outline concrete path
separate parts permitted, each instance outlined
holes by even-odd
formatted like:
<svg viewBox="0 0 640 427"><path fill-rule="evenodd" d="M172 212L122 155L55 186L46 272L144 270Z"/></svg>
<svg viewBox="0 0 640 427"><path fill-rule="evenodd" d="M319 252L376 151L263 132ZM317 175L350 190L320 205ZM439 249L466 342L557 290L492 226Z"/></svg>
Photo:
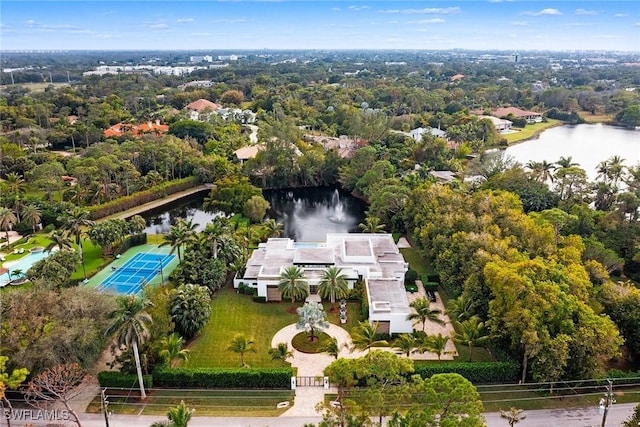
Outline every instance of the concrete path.
<svg viewBox="0 0 640 427"><path fill-rule="evenodd" d="M411 246L407 239L404 237L400 237L396 245L399 248L411 248Z"/></svg>

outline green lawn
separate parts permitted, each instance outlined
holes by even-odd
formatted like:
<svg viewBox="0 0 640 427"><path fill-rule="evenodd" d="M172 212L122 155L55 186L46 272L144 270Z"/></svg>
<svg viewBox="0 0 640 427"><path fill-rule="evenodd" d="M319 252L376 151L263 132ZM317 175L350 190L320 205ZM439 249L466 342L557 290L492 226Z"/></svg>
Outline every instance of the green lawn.
<svg viewBox="0 0 640 427"><path fill-rule="evenodd" d="M88 239L83 239L82 242L84 262L84 267L87 277L91 276L95 273L103 268L109 260L101 258L102 250L100 247L96 246ZM77 268L71 276L71 280L80 280L84 278L83 266L80 263ZM74 243L73 248L77 249Z"/></svg>
<svg viewBox="0 0 640 427"><path fill-rule="evenodd" d="M288 401L293 405L294 397L294 392L289 390L199 390L195 391L183 390L157 389L150 392L147 401L140 403L136 397L126 395L118 396L107 390L110 411L120 414L164 415L169 408L177 406L183 399L188 407L196 409L195 416L240 416L247 417L280 416L287 408L277 410L276 406L279 402ZM90 413L97 413L101 411L99 395L90 404L86 410Z"/></svg>
<svg viewBox="0 0 640 427"><path fill-rule="evenodd" d="M419 253L417 249L413 248L401 248L399 249L403 256L406 262L408 262L411 269L415 270L418 274L419 278L423 274L434 274L435 272L432 267L423 260Z"/></svg>
<svg viewBox="0 0 640 427"><path fill-rule="evenodd" d="M558 126L563 124L563 122L558 120L553 119L549 119L545 122L531 124L527 124L525 128L521 129L517 132L503 135L500 136L505 139L506 139L509 144L521 142L530 138L536 133L552 127Z"/></svg>
<svg viewBox="0 0 640 427"><path fill-rule="evenodd" d="M240 367L239 355L227 350L235 334L241 333L253 340L256 353L245 353L245 363L252 367L280 367L280 362L272 361L268 353L272 339L276 332L286 326L297 322L298 318L295 309L301 306L301 301L294 304L289 302L273 303L260 303L254 302L251 296L237 294L233 287L226 287L218 292L213 298L212 305L212 314L210 320L201 333L189 346L191 353L188 361L183 365L190 368L203 367ZM348 323L342 326L348 330L357 324L359 313L359 304L348 303ZM332 323L339 324L339 310L328 314L328 320ZM324 304L327 310L329 304Z"/></svg>

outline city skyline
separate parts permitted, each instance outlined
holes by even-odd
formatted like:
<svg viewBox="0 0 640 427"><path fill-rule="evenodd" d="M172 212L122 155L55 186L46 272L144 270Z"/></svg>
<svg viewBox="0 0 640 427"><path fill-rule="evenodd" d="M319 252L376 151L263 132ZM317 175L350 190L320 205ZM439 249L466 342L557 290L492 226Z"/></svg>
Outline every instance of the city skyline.
<svg viewBox="0 0 640 427"><path fill-rule="evenodd" d="M325 49L461 49L484 50L612 50L640 52L640 13L637 1L520 1L500 0L466 1L241 1L132 1L3 1L1 5L0 32L1 50L134 50Z"/></svg>

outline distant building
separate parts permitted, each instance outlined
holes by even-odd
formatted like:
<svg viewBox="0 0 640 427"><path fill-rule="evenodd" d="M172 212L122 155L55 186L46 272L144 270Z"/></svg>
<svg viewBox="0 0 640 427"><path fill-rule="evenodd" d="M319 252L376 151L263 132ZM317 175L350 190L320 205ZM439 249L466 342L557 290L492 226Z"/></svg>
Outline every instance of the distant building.
<svg viewBox="0 0 640 427"><path fill-rule="evenodd" d="M416 141L421 141L425 133L429 133L435 137L442 138L446 138L446 132L436 128L429 127L425 128L420 127L410 131L408 134L410 136Z"/></svg>
<svg viewBox="0 0 640 427"><path fill-rule="evenodd" d="M210 114L222 107L221 105L215 103L205 99L199 99L188 104L185 108L189 111L189 115L191 120L204 120Z"/></svg>
<svg viewBox="0 0 640 427"><path fill-rule="evenodd" d="M463 74L458 73L458 74L453 75L450 79L451 82L455 82L460 81L465 77Z"/></svg>
<svg viewBox="0 0 640 427"><path fill-rule="evenodd" d="M194 80L196 81L192 81L179 85L178 88L183 89L183 90L190 87L199 87L208 88L213 86L213 82L210 80Z"/></svg>
<svg viewBox="0 0 640 427"><path fill-rule="evenodd" d="M499 108L492 111L492 115L496 117L505 117L511 115L516 118L525 118L528 123L542 122L542 114L537 112L527 111L514 107L507 107L505 108Z"/></svg>
<svg viewBox="0 0 640 427"><path fill-rule="evenodd" d="M138 138L144 135L161 135L167 132L170 126L161 124L158 119L154 122L150 121L146 123L137 125L118 123L105 130L104 133L105 137L112 138L122 136L128 134L132 135L134 137Z"/></svg>
<svg viewBox="0 0 640 427"><path fill-rule="evenodd" d="M202 56L190 56L190 62L194 63L207 62L213 62L213 57L210 55L206 55Z"/></svg>
<svg viewBox="0 0 640 427"><path fill-rule="evenodd" d="M505 119L501 119L496 117L484 115L478 115L479 119L486 119L490 120L493 124L496 131L500 132L510 130L512 126L513 122L510 121Z"/></svg>
<svg viewBox="0 0 640 427"><path fill-rule="evenodd" d="M428 173L439 181L443 183L450 183L457 179L455 172L451 171L431 171Z"/></svg>

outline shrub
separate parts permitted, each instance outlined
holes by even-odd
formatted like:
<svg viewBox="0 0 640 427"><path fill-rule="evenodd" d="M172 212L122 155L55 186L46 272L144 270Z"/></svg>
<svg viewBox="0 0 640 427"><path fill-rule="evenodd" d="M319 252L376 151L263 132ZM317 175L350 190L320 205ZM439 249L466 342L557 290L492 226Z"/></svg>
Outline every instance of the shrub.
<svg viewBox="0 0 640 427"><path fill-rule="evenodd" d="M139 386L137 374L123 374L119 372L109 371L101 371L97 376L99 383L101 387L116 388L129 389L136 388ZM143 375L143 380L145 388L153 388L153 379L151 375Z"/></svg>
<svg viewBox="0 0 640 427"><path fill-rule="evenodd" d="M118 254L122 254L132 247L142 245L147 243L147 233L139 233L141 234L132 235L126 238L119 246L115 253Z"/></svg>
<svg viewBox="0 0 640 427"><path fill-rule="evenodd" d="M423 282L424 289L427 291L437 291L438 289L439 284L436 282Z"/></svg>
<svg viewBox="0 0 640 427"><path fill-rule="evenodd" d="M411 269L410 269L406 272L405 277L405 283L414 283L418 278L418 274L415 270Z"/></svg>
<svg viewBox="0 0 640 427"><path fill-rule="evenodd" d="M266 303L267 301L265 296L259 296L255 295L254 297L253 295L253 301L259 303Z"/></svg>
<svg viewBox="0 0 640 427"><path fill-rule="evenodd" d="M428 378L435 374L442 373L458 373L470 381L475 384L507 383L516 382L519 375L519 364L511 362L480 362L476 363L454 362L444 362L440 363L419 363L415 364L415 373L418 374L423 378Z"/></svg>
<svg viewBox="0 0 640 427"><path fill-rule="evenodd" d="M172 388L227 388L250 389L290 389L290 379L294 372L292 368L282 368L200 368L196 369L178 368L169 369L165 368L154 371L153 377L156 386Z"/></svg>
<svg viewBox="0 0 640 427"><path fill-rule="evenodd" d="M256 295L257 293L257 289L250 286L243 284L245 283L240 283L238 287L238 293L245 295Z"/></svg>

